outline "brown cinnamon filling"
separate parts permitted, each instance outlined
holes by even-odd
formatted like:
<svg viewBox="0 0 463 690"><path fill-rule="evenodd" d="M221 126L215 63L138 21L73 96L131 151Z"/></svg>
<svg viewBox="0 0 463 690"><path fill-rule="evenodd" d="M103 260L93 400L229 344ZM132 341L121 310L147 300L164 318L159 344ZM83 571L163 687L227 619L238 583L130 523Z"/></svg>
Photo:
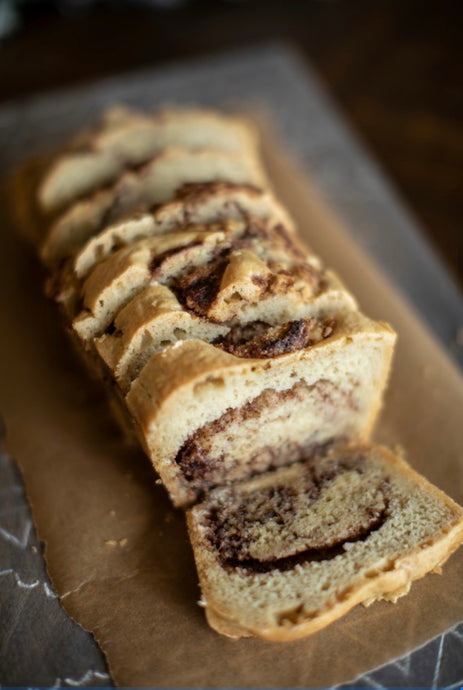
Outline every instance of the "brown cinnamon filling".
<svg viewBox="0 0 463 690"><path fill-rule="evenodd" d="M305 263L305 254L300 243L296 241L296 240L293 234L289 232L285 226L281 224L276 224L273 229L274 231L281 241L287 252L293 255ZM313 271L317 271L314 268Z"/></svg>
<svg viewBox="0 0 463 690"><path fill-rule="evenodd" d="M249 572L264 573L276 570L283 572L293 569L295 566L310 562L331 560L345 552L345 544L364 541L373 533L380 529L384 524L389 516L388 504L381 510L372 509L368 521L364 524L358 524L337 540L321 548L308 548L293 555L266 561L250 558L243 559L237 558L229 558L221 559L224 566L231 569L242 568Z"/></svg>
<svg viewBox="0 0 463 690"><path fill-rule="evenodd" d="M155 278L159 277L162 272L162 266L165 261L170 258L174 256L179 255L189 249L202 245L202 242L194 240L182 246L171 249L156 255L152 259L150 263L148 268L151 273Z"/></svg>
<svg viewBox="0 0 463 690"><path fill-rule="evenodd" d="M222 565L229 569L241 568L249 572L264 573L274 570L287 571L299 564L316 561L329 560L343 553L345 544L364 541L384 524L389 515L389 483L383 480L377 490L380 497L379 503L367 510L363 516L359 516L355 524L340 525L336 537L325 540L308 535L305 545L294 553L286 553L261 559L250 556L249 549L252 542L251 528L257 525L264 530L267 523L271 521L275 531L275 525L282 529L289 529L296 513L301 510L301 500L305 503L308 510L313 503L318 500L324 487L340 475L349 472L364 473L364 464L361 457L347 459L327 459L306 465L302 483L297 486L278 485L244 496L237 502L233 495L233 488L223 495L220 502L210 508L207 518L209 525L208 538L212 546L218 553ZM226 507L234 504L233 513ZM291 551L291 543L286 548Z"/></svg>
<svg viewBox="0 0 463 690"><path fill-rule="evenodd" d="M183 275L173 281L172 288L177 297L184 307L201 317L207 317L219 293L222 280L232 252L244 249L252 250L257 242L264 247L268 247L271 255L273 250L283 250L288 257L294 259L290 271L270 259L266 262L274 274L268 280L256 275L253 280L262 287L262 292L280 292L293 286L296 278L300 278L311 286L314 294L318 294L323 289L324 273L307 263L302 249L286 230L280 225L272 229L257 219L253 218L248 222L244 231L240 234L232 233L225 242L218 246L211 261L207 265L185 271ZM150 266L154 276L161 270L162 262L184 248L172 250L154 258Z"/></svg>
<svg viewBox="0 0 463 690"><path fill-rule="evenodd" d="M202 198L207 198L217 192L228 190L241 190L248 191L256 195L262 195L262 190L257 187L250 184L238 184L225 181L213 181L207 182L184 183L180 188L176 190L174 200L180 200L186 204L190 201L196 201Z"/></svg>
<svg viewBox="0 0 463 690"><path fill-rule="evenodd" d="M310 317L286 323L280 326L272 327L267 325L263 322L236 327L225 336L214 341L214 345L236 356L246 358L271 358L309 347L331 336L336 322L331 318L320 321L314 317Z"/></svg>
<svg viewBox="0 0 463 690"><path fill-rule="evenodd" d="M228 263L229 248L217 252L215 259L204 266L193 270L180 278L172 288L181 303L188 309L201 317L206 317L219 291L223 275Z"/></svg>
<svg viewBox="0 0 463 690"><path fill-rule="evenodd" d="M237 323L233 325L227 335L217 339L211 343L227 351L240 346L267 332L272 326L266 322L258 320L244 324Z"/></svg>
<svg viewBox="0 0 463 690"><path fill-rule="evenodd" d="M228 470L225 456L211 457L211 439L228 429L233 424L245 424L248 420L259 417L265 409L275 408L285 400L302 401L308 393L315 392L323 404L330 404L334 394L339 395L340 391L330 382L322 379L310 386L300 381L288 389L280 391L266 389L257 397L238 408L230 408L217 419L206 424L191 434L178 451L175 461L188 483L195 483L194 489L199 493L204 489L226 482ZM247 476L274 467L291 464L298 461L310 459L328 449L338 438L317 443L309 439L304 444L288 441L281 447L261 446L247 461ZM345 405L355 410L355 405L349 393L342 393Z"/></svg>

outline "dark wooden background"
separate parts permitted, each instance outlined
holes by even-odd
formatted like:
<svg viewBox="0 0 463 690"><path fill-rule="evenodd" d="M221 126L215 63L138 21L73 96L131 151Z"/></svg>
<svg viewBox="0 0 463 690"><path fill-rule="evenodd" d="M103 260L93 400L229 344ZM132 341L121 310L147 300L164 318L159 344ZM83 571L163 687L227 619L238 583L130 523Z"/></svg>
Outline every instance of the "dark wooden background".
<svg viewBox="0 0 463 690"><path fill-rule="evenodd" d="M463 50L463 2L459 0L303 0L230 2L199 0L171 9L159 9L115 2L96 3L65 15L53 5L38 1L22 8L22 26L0 44L0 101L24 97L42 91L73 85L134 68L159 65L178 59L268 39L284 39L293 42L312 63L351 124L366 141L420 221L426 233L458 281L463 285Z"/></svg>

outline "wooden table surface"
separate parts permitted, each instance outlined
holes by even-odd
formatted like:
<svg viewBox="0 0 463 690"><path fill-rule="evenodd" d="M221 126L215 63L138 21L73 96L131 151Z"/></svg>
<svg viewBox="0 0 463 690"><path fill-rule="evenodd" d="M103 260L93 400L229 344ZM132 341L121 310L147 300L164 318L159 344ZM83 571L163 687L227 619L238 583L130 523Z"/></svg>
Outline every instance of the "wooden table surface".
<svg viewBox="0 0 463 690"><path fill-rule="evenodd" d="M22 26L1 44L0 75L0 102L80 83L139 67L161 65L177 59L269 39L285 39L295 44L312 63L347 119L364 139L419 220L432 243L458 281L463 285L463 234L460 230L463 213L463 104L462 87L463 44L462 37L463 4L458 0L377 0L278 1L229 2L198 0L168 10L120 3L95 3L69 14L60 14L54 5L42 1L33 3L22 10Z"/></svg>

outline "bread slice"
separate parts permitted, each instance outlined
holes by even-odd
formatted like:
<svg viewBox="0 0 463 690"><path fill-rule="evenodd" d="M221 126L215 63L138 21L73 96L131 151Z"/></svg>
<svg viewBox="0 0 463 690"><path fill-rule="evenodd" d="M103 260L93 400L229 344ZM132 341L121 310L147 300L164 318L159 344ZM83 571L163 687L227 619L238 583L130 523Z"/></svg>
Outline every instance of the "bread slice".
<svg viewBox="0 0 463 690"><path fill-rule="evenodd" d="M120 250L96 267L85 282L82 290L84 310L74 319L73 326L83 341L89 342L104 331L119 310L154 280L162 279L164 264L169 264L168 275L173 278L187 265L200 267L210 260L218 243L225 238L225 233L221 225L192 226L184 231L155 236L142 240Z"/></svg>
<svg viewBox="0 0 463 690"><path fill-rule="evenodd" d="M244 337L244 347L235 349L233 344L211 344L198 340L181 340L153 355L132 384L126 398L127 406L135 422L140 440L175 504L181 506L189 505L214 486L243 479L274 466L289 464L302 457L310 457L318 447L344 439L368 439L379 410L389 370L395 335L387 325L373 322L357 312L346 311L325 333L322 324L312 330L304 320L287 323L280 332L265 333L254 338L247 332Z"/></svg>
<svg viewBox="0 0 463 690"><path fill-rule="evenodd" d="M79 279L85 278L98 262L105 260L116 250L148 236L170 232L189 224L206 224L228 219L241 221L253 216L263 221L271 227L279 226L282 232L294 233L294 224L287 212L269 191L264 191L249 185L241 185L220 181L185 185L177 191L175 200L160 207L151 213L133 215L107 228L89 240L76 256L74 270Z"/></svg>
<svg viewBox="0 0 463 690"><path fill-rule="evenodd" d="M125 306L114 319L114 326L111 333L106 333L96 339L95 345L97 351L123 391L127 392L132 381L137 378L143 368L152 356L179 341L189 339L199 339L209 342L228 335L230 327L203 319L185 310L169 287L156 283L150 285Z"/></svg>
<svg viewBox="0 0 463 690"><path fill-rule="evenodd" d="M188 151L211 149L237 154L254 155L257 151L257 138L251 126L240 119L204 110L167 110L155 117L133 111L118 109L107 117L103 116L102 126L80 139L77 147L66 152L53 162L39 187L38 196L41 209L46 213L54 212L79 198L113 182L126 168L141 165L168 148L178 147Z"/></svg>
<svg viewBox="0 0 463 690"><path fill-rule="evenodd" d="M395 601L409 590L411 582L440 567L463 541L463 509L386 449L377 445L338 450L330 455L265 474L245 482L213 490L203 502L188 511L187 519L202 591L202 600L209 624L220 633L233 637L254 635L271 641L289 641L311 634L337 619L359 603L369 604L380 599Z"/></svg>
<svg viewBox="0 0 463 690"><path fill-rule="evenodd" d="M250 340L265 333L273 326L281 326L310 318L326 322L354 306L353 299L334 274L326 271L323 291L307 301L301 300L300 295L285 292L258 299L254 304L247 305L244 299L239 302L241 308L239 325L234 319L230 322L218 322L198 316L193 312L184 308L175 295L175 286L167 287L154 280L120 310L105 333L94 340L95 347L124 392L128 392L130 385L153 355L181 340L190 339L200 339L211 343L222 337L220 347L238 352L249 345Z"/></svg>
<svg viewBox="0 0 463 690"><path fill-rule="evenodd" d="M50 266L55 266L65 257L80 249L87 240L108 225L114 223L128 214L141 209L146 209L154 205L163 204L173 199L176 191L186 183L208 182L218 180L261 187L268 186L267 179L259 162L253 155L220 151L213 149L202 150L198 152L172 148L164 151L140 169L126 172L110 187L97 191L73 205L53 223L42 247L41 254L43 261Z"/></svg>

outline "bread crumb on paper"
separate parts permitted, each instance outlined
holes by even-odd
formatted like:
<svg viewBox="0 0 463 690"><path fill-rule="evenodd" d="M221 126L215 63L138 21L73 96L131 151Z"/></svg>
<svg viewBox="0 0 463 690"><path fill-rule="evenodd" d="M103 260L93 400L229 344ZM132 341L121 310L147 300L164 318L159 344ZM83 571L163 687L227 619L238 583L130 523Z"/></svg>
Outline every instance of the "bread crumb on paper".
<svg viewBox="0 0 463 690"><path fill-rule="evenodd" d="M105 545L113 548L118 546L120 547L124 547L128 544L128 539L126 538L121 538L123 539L115 540L113 539L105 541Z"/></svg>

